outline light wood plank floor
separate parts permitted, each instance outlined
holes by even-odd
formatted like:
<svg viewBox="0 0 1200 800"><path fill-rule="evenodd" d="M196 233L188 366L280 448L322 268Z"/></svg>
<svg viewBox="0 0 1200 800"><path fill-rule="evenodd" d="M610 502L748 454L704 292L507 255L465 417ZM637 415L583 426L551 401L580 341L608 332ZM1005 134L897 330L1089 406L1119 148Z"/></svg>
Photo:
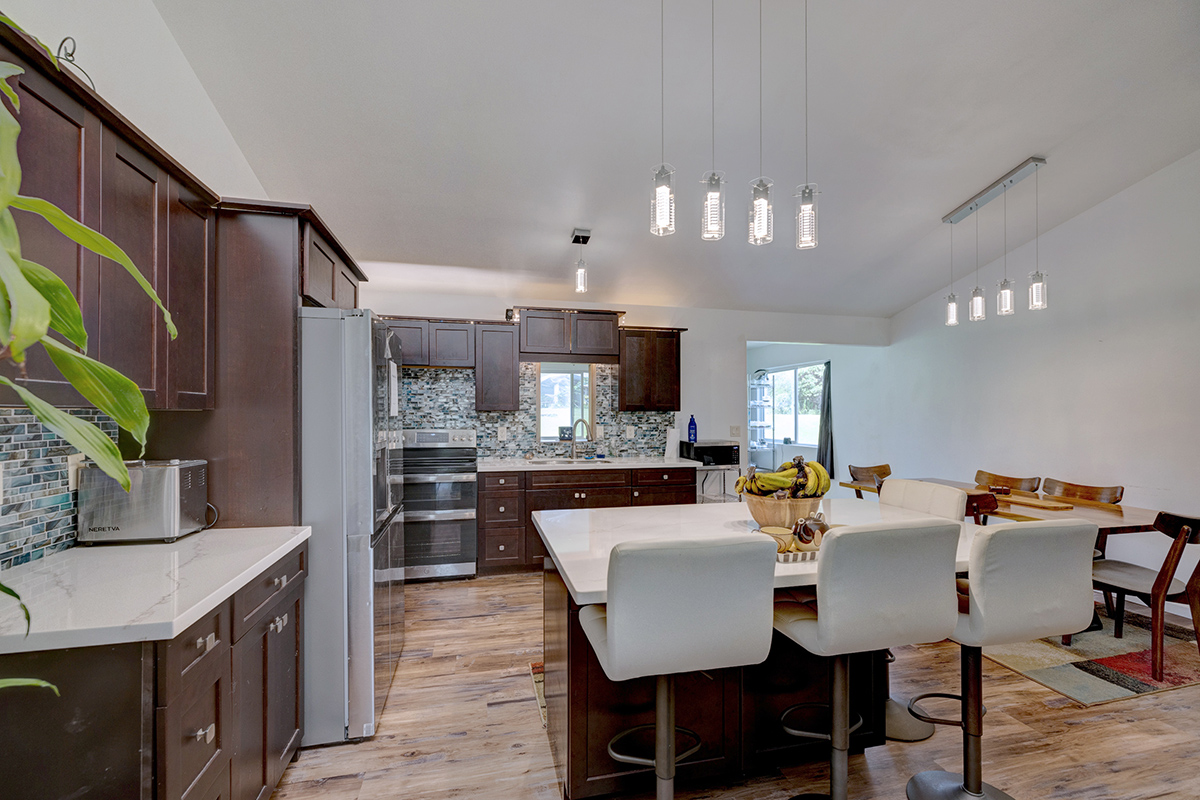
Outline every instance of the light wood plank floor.
<svg viewBox="0 0 1200 800"><path fill-rule="evenodd" d="M368 743L305 750L285 774L275 800L426 800L432 798L487 798L491 800L548 800L561 797L548 744L533 697L527 664L541 659L541 576L505 576L464 581L409 585L406 591L408 614L405 649L377 736ZM1200 686L1085 709L985 659L984 778L1021 800L1099 800L1200 799L1200 768L1193 759L1200 753ZM923 769L961 770L961 740L957 728L940 728L933 738L921 743L890 743L850 757L850 796L855 800L903 798L907 777ZM891 682L904 697L926 691L957 691L958 648L945 643L898 649ZM678 790L680 799L783 800L800 791L827 791L827 775L823 765L808 765L734 785ZM953 703L928 706L932 713L952 715Z"/></svg>

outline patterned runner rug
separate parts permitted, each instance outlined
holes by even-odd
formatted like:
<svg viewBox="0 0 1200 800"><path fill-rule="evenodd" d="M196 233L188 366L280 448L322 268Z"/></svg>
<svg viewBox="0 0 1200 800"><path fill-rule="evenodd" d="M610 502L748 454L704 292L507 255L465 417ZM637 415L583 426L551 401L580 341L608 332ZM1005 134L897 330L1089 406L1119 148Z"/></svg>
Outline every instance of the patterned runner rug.
<svg viewBox="0 0 1200 800"><path fill-rule="evenodd" d="M1101 631L1076 634L1070 646L1062 646L1060 636L1015 644L983 648L983 654L990 659L1085 706L1110 702L1148 693L1159 692L1200 684L1200 655L1192 629L1167 623L1164 638L1164 681L1156 681L1151 677L1150 618L1127 612L1122 640L1113 637L1113 623L1105 614L1102 604L1096 609L1105 628Z"/></svg>

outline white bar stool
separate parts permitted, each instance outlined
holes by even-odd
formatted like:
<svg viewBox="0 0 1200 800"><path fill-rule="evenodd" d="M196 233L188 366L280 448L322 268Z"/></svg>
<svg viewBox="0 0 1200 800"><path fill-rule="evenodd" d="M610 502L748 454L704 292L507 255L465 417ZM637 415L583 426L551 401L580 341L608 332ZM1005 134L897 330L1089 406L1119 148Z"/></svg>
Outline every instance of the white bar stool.
<svg viewBox="0 0 1200 800"><path fill-rule="evenodd" d="M960 489L940 484L913 480L888 478L879 485L879 503L921 512L961 522L965 519L965 511L968 500L967 494ZM897 700L889 695L885 708L885 736L894 741L913 742L928 739L935 733L935 725L913 716L909 711L906 702ZM888 652L888 664L894 662L894 655Z"/></svg>
<svg viewBox="0 0 1200 800"><path fill-rule="evenodd" d="M616 761L655 767L658 800L673 799L675 764L700 749L699 737L693 732L679 729L697 741L693 747L675 756L675 674L755 664L766 660L772 639L772 604L776 542L762 534L743 534L709 539L624 542L613 548L608 565L607 604L580 608L579 620L607 677L614 682L653 675L657 677L655 725L635 727L617 734L609 741L608 753ZM655 758L649 759L620 752L615 746L630 733L653 726L655 733Z"/></svg>
<svg viewBox="0 0 1200 800"><path fill-rule="evenodd" d="M815 655L832 657L831 734L795 731L783 721L796 705L784 712L782 720L785 730L794 735L830 740L830 798L844 800L847 795L849 733L848 654L945 639L953 632L957 613L955 586L955 562L961 524L949 521L917 520L912 521L834 528L825 533L820 549L815 603L780 598L774 605L774 627ZM797 798L815 798L827 795L805 794Z"/></svg>
<svg viewBox="0 0 1200 800"><path fill-rule="evenodd" d="M963 775L939 771L924 771L911 778L906 789L908 800L1013 800L1009 794L981 781L981 743L984 709L982 701L982 647L1032 640L1085 628L1093 615L1092 552L1098 531L1097 525L1080 520L1063 520L1003 524L978 530L972 543L968 576L968 611L960 610L952 639L961 645L961 696L938 693L919 695L910 701L909 710L925 721L958 726L963 729ZM928 696L960 700L962 708L961 720L939 720L915 711L915 704Z"/></svg>

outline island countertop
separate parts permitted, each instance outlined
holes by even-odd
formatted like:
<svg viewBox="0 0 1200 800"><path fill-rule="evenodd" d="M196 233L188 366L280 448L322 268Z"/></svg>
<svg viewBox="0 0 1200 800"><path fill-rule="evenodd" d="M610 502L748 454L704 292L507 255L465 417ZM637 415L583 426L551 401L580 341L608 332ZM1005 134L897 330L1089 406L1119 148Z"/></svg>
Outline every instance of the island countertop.
<svg viewBox="0 0 1200 800"><path fill-rule="evenodd" d="M687 459L668 459L663 457L643 456L612 456L601 461L580 459L569 463L537 463L561 461L566 459L544 458L526 459L522 457L490 457L477 459L477 468L478 472L511 472L565 470L598 470L611 469L622 470L635 469L680 468L695 469L701 466L700 462Z"/></svg>
<svg viewBox="0 0 1200 800"><path fill-rule="evenodd" d="M718 503L714 504L654 506L540 511L533 512L533 521L573 600L580 605L606 602L607 569L611 548L621 542L652 539L705 538L757 531L758 526L744 503ZM941 522L945 519L867 500L825 497L820 505L826 521L832 525L859 525L883 522L923 519ZM776 564L775 588L816 584L817 561ZM963 522L956 558L958 571L966 571L971 543L978 526L971 522Z"/></svg>
<svg viewBox="0 0 1200 800"><path fill-rule="evenodd" d="M0 654L172 639L285 555L301 546L312 535L310 527L216 528L193 534L171 543L119 544L72 548L0 573L0 581L19 593L32 614L30 633L25 637L25 620L15 599L0 595Z"/></svg>

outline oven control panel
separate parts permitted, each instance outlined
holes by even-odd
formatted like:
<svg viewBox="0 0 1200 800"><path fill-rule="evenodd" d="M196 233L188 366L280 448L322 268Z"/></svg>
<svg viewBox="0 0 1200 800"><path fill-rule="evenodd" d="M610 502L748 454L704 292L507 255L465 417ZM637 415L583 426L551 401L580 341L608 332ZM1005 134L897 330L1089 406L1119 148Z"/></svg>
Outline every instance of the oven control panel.
<svg viewBox="0 0 1200 800"><path fill-rule="evenodd" d="M403 447L408 448L475 448L477 444L477 435L475 430L467 429L407 429L402 432Z"/></svg>

